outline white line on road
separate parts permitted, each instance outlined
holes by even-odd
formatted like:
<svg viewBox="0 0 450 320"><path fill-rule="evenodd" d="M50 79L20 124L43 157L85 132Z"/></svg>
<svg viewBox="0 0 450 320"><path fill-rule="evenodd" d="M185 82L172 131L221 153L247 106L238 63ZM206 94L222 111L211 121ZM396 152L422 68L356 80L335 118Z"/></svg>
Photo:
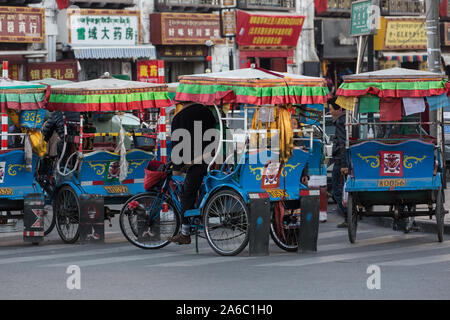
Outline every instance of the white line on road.
<svg viewBox="0 0 450 320"><path fill-rule="evenodd" d="M293 267L304 266L317 264L342 261L363 258L397 254L403 254L408 253L419 252L425 250L430 250L441 249L450 247L450 241L446 241L442 243L430 243L398 248L394 249L372 251L343 254L334 255L308 258L300 258L293 260L255 265L261 267L278 267L276 266Z"/></svg>
<svg viewBox="0 0 450 320"><path fill-rule="evenodd" d="M157 259L175 256L180 256L184 252L177 252L151 253L147 251L142 251L142 254L136 255L125 256L104 258L98 259L94 259L78 261L73 261L65 263L59 263L55 264L43 265L40 267L64 267L72 264L76 265L80 267L94 266L99 265L117 263L123 263L133 261L153 259Z"/></svg>
<svg viewBox="0 0 450 320"><path fill-rule="evenodd" d="M0 259L0 265L15 263L32 262L37 261L48 260L52 260L60 258L66 258L82 256L90 256L95 255L116 253L130 251L137 251L137 248L129 246L122 246L124 247L119 247L107 249L103 249L87 251L80 251L68 253L56 254L37 255L24 257L20 257L8 258Z"/></svg>
<svg viewBox="0 0 450 320"><path fill-rule="evenodd" d="M422 257L414 258L399 260L384 262L376 263L376 265L383 266L419 266L421 265L437 263L450 261L450 254L445 254L441 255L437 255Z"/></svg>

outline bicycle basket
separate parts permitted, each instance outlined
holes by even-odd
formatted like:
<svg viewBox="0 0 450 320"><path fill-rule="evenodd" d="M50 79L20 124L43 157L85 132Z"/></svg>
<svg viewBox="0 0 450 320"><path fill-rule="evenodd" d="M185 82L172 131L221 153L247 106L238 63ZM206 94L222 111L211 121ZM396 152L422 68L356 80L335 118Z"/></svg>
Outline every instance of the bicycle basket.
<svg viewBox="0 0 450 320"><path fill-rule="evenodd" d="M150 189L161 181L167 176L167 172L165 171L161 171L160 169L163 164L164 166L164 163L160 161L154 160L150 160L145 170L144 185L145 190L149 190Z"/></svg>

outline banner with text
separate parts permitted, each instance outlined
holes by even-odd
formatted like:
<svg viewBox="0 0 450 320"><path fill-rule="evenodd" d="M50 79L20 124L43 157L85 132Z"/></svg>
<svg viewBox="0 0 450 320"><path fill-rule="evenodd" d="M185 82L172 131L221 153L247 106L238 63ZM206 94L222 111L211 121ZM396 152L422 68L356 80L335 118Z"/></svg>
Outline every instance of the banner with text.
<svg viewBox="0 0 450 320"><path fill-rule="evenodd" d="M239 45L244 46L283 46L296 47L304 21L305 17L297 15L277 15L255 14L251 14L241 10L237 10L236 40Z"/></svg>

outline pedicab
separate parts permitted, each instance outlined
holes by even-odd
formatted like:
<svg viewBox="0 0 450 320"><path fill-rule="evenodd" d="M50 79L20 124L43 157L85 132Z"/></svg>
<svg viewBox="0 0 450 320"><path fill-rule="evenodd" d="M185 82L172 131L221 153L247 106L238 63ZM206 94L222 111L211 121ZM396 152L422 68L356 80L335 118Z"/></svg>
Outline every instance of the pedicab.
<svg viewBox="0 0 450 320"><path fill-rule="evenodd" d="M447 103L448 82L441 74L398 68L344 76L344 81L337 91L338 98L336 102L347 109L346 128L347 140L346 144L349 172L345 185L345 190L348 194L347 204L348 212L348 233L351 244L356 241L358 218L362 216L375 217L391 217L396 222L418 216L434 216L437 224L437 235L439 242L443 242L444 216L444 195L445 177L443 169L443 150L442 109ZM437 115L434 121L429 110L436 110Z"/></svg>
<svg viewBox="0 0 450 320"><path fill-rule="evenodd" d="M0 166L0 210L7 213L1 216L1 224L7 223L9 219L15 220L24 218L25 208L33 203L43 202L44 194L42 189L36 179L36 169L38 158L46 153L46 145L40 132L45 116L45 104L47 87L43 85L11 80L7 78L7 73L5 69L6 76L0 79L1 135ZM40 242L43 236L51 231L54 226L50 223L45 223L45 211L37 207L30 209L34 214L31 226L37 231L30 231L24 223L24 240L36 243ZM35 200L27 200L29 197Z"/></svg>
<svg viewBox="0 0 450 320"><path fill-rule="evenodd" d="M98 195L103 198L105 219L109 220L116 212L110 206L124 203L132 195L143 192L144 169L149 161L155 157L154 153L141 144L137 150L131 141L128 148L126 141L127 137L156 139L156 133L147 135L141 132L125 132L123 123L126 113L134 111L141 115L147 110L168 106L171 102L167 95L166 85L115 79L106 74L99 79L52 86L48 109L54 112L62 112L64 131L63 145L55 164L52 192L53 207L57 230L62 240L67 243L73 243L78 240L80 233L79 227L80 217L80 197L86 195ZM109 119L118 114L120 127L119 132L111 132L108 128L99 132L100 126L95 126L96 121L103 118ZM67 121L64 111L80 113L75 120Z"/></svg>
<svg viewBox="0 0 450 320"><path fill-rule="evenodd" d="M200 191L195 209L185 211L185 216L190 217L192 222L192 231L197 235L202 232L213 250L220 255L237 255L245 248L249 240L249 203L252 197L266 197L270 199L273 215L271 223L272 237L279 246L288 251L298 247L298 239L293 240L291 234L297 234L299 218L292 210L298 208L300 195L309 193L308 187L300 182L305 168L311 156L310 150L317 146L312 130L303 130L307 148L294 147L294 137L291 121L291 113L294 109L293 105L310 105L325 104L330 95L324 79L279 73L266 70L249 68L225 72L180 76L175 98L179 102L194 102L205 106L205 112L212 112L218 121L217 148L208 163L208 171ZM123 208L120 217L121 228L125 236L132 244L145 249L158 249L167 245L169 237L177 234L180 228L180 198L184 178L172 175L170 158L168 163L154 162L147 169L149 187L156 186L147 192L129 199ZM279 216L275 214L275 206L283 203ZM318 153L323 151L317 145Z"/></svg>

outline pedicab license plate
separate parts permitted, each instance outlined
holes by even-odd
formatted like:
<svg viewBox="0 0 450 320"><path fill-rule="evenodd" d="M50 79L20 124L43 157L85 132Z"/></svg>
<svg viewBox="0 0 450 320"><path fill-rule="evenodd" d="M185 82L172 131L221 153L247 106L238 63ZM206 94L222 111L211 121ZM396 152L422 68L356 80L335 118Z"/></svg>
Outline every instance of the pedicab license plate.
<svg viewBox="0 0 450 320"><path fill-rule="evenodd" d="M13 189L11 188L0 188L0 195L13 195Z"/></svg>
<svg viewBox="0 0 450 320"><path fill-rule="evenodd" d="M378 187L404 187L406 184L406 180L404 179L381 179L379 180L378 181Z"/></svg>
<svg viewBox="0 0 450 320"><path fill-rule="evenodd" d="M114 185L110 186L104 186L105 190L108 194L114 194L125 193L129 193L129 190L127 186L119 185Z"/></svg>

